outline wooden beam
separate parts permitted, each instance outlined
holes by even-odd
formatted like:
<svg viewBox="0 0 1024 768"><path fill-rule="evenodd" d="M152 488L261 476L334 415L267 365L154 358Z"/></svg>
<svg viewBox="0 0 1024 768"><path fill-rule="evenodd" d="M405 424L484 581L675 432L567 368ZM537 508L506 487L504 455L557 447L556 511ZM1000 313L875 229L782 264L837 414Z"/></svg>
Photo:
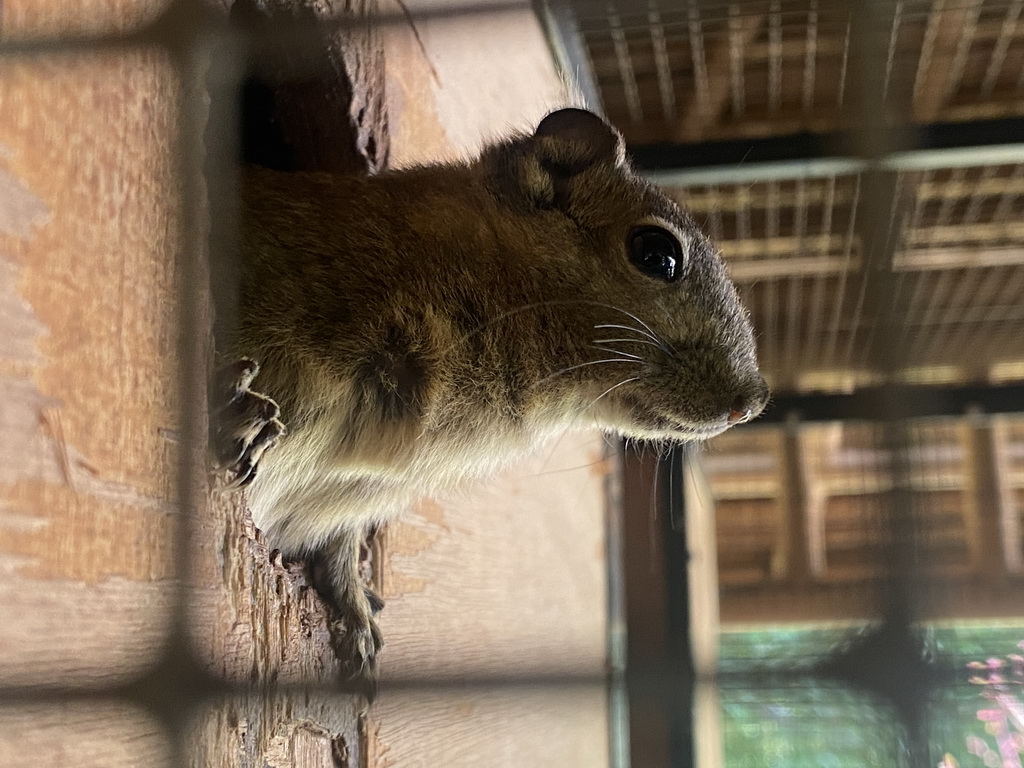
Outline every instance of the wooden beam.
<svg viewBox="0 0 1024 768"><path fill-rule="evenodd" d="M784 279L794 277L838 275L849 269L854 270L859 269L859 260L854 258L848 260L841 256L830 256L754 259L736 261L729 258L731 252L726 250L729 275L733 281L740 283L752 283L761 281ZM752 243L756 241L746 241Z"/></svg>
<svg viewBox="0 0 1024 768"><path fill-rule="evenodd" d="M807 471L800 425L796 419L789 419L780 435L780 467L783 473L782 492L779 499L781 525L770 563L770 575L773 580L800 584L809 581L812 575L809 540L809 529Z"/></svg>
<svg viewBox="0 0 1024 768"><path fill-rule="evenodd" d="M719 622L717 544L714 509L714 495L698 459L688 455L683 468L683 486L687 549L689 554L688 566L689 584L691 653L695 672L700 676L713 676L717 670L719 635Z"/></svg>
<svg viewBox="0 0 1024 768"><path fill-rule="evenodd" d="M701 140L708 129L716 123L731 94L731 47L735 41L744 47L753 42L762 28L767 17L763 14L753 15L742 15L735 20L737 29L734 36L731 21L727 33L715 41L707 58L705 100L698 100L681 116L674 133L674 141L681 143L689 143Z"/></svg>
<svg viewBox="0 0 1024 768"><path fill-rule="evenodd" d="M721 185L716 193L692 192L687 188L669 189L669 193L690 211L698 215L714 211L719 212L769 208L770 204L767 185ZM973 181L924 182L918 185L916 191L917 199L931 201L979 196L999 197L1003 195L1014 196L1024 195L1024 177L1010 178L986 178ZM775 191L773 203L781 208L793 208L802 203L808 206L824 205L828 201L827 178L808 181L802 199L789 185ZM831 202L833 206L848 204L854 201L853 177L849 177L845 183L837 183Z"/></svg>
<svg viewBox="0 0 1024 768"><path fill-rule="evenodd" d="M718 244L731 267L739 267L739 263L731 260L744 258L785 257L798 253L842 253L846 243L846 235L811 235L802 237L784 236L767 238L753 238L741 240L722 240Z"/></svg>
<svg viewBox="0 0 1024 768"><path fill-rule="evenodd" d="M823 478L814 482L815 491L830 497L883 493L892 489L891 481L881 476L869 476L860 473L849 475ZM717 501L753 501L777 498L779 484L775 481L751 481L739 476L727 479L718 477L714 482L714 496ZM914 491L953 491L965 489L965 483L960 473L949 471L930 471L914 475Z"/></svg>
<svg viewBox="0 0 1024 768"><path fill-rule="evenodd" d="M774 238L770 240L727 241L721 244L728 266L730 276L735 282L744 283L802 277L838 275L848 270L853 272L861 267L858 257L830 256L786 257L783 254L798 252L797 238ZM991 248L974 250L951 248L919 248L897 254L894 261L894 271L899 272L915 272L986 268L1024 265L1024 248ZM764 244L766 249L755 254L769 258L754 258L754 245ZM823 238L812 238L818 242L832 242ZM738 249L746 258L736 258Z"/></svg>
<svg viewBox="0 0 1024 768"><path fill-rule="evenodd" d="M913 98L913 117L920 122L932 122L937 118L949 95L950 77L949 63L955 58L962 35L969 33L968 27L972 14L968 7L945 7L953 0L937 0L929 16L921 51Z"/></svg>
<svg viewBox="0 0 1024 768"><path fill-rule="evenodd" d="M877 618L884 582L869 578L850 582L811 583L806 585L765 584L723 587L721 601L721 619L724 630L736 625L820 622ZM985 580L961 574L936 574L928 578L929 598L922 606L922 618L969 618L984 619L1019 617L1021 612L1023 580L1017 578L995 585Z"/></svg>
<svg viewBox="0 0 1024 768"><path fill-rule="evenodd" d="M741 240L722 240L718 244L727 259L779 256L787 256L791 254L813 252L831 254L843 253L847 239L845 235L829 234L799 237L785 236L769 238L752 238ZM927 248L929 254L934 254L940 243L961 243L966 239L979 243L994 243L1024 240L1024 222L1011 222L970 225L945 225L909 230L904 237L905 246ZM1020 263L1020 256L1013 256L1014 252L1021 254L1022 250L1018 248L994 248L988 251L993 266ZM969 254L976 249L954 249L946 245L946 254L938 263L950 263L949 253ZM978 266L971 258L965 255L961 258L965 263L954 267ZM918 266L910 267L916 269L929 262L928 258L917 259Z"/></svg>
<svg viewBox="0 0 1024 768"><path fill-rule="evenodd" d="M993 580L1005 580L1009 572L1011 560L1020 565L1019 541L1010 541L1006 524L1014 508L1010 490L1005 482L1005 464L1000 437L993 419L974 410L962 428L966 451L967 486L965 496L965 524L970 560L975 573Z"/></svg>
<svg viewBox="0 0 1024 768"><path fill-rule="evenodd" d="M923 248L904 251L896 256L894 266L895 271L936 271L952 269L968 269L1010 266L1018 266L1024 264L1024 248L1013 247L1009 248L986 248L976 249L954 248Z"/></svg>

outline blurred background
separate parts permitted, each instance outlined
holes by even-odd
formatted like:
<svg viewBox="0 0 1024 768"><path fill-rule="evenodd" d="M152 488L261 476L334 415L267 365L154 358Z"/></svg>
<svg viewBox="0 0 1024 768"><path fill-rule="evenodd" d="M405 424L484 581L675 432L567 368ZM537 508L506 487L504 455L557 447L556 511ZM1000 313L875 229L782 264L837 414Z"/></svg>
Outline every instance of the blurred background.
<svg viewBox="0 0 1024 768"><path fill-rule="evenodd" d="M1024 167L1024 0L626 0L522 3L373 0L0 0L0 570L0 765L555 766L1020 768L1024 758ZM570 434L484 487L419 505L374 543L373 582L386 600L382 697L371 707L336 685L323 610L299 566L280 562L247 517L243 495L208 493L203 457L213 291L233 285L235 175L241 161L293 171L364 173L461 157L569 102L602 112L625 136L636 166L689 209L718 244L752 317L773 401L761 418L701 445L669 452Z"/></svg>

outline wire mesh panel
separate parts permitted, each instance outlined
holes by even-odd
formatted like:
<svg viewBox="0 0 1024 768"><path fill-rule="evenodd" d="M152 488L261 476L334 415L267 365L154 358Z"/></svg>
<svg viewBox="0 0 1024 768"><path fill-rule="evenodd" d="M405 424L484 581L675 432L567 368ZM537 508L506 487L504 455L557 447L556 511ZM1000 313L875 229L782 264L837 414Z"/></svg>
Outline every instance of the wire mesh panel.
<svg viewBox="0 0 1024 768"><path fill-rule="evenodd" d="M688 519L683 550L691 554L690 580L717 579L720 599L713 612L691 613L691 637L679 636L683 647L702 648L700 624L720 625L718 704L698 715L691 734L721 740L724 751L697 759L703 765L1017 765L1020 759L1014 667L1021 631L1020 537L1010 420L996 414L1019 409L1020 393L1010 386L1008 402L998 405L985 394L1019 381L1019 275L1020 169L1021 7L1009 2L761 3L579 3L576 28L603 102L635 147L640 164L687 206L719 246L758 329L759 358L778 400L764 417L778 426L748 426L716 438L694 456L681 482L701 486L708 499L686 504L687 515L715 512L714 536L695 539ZM634 763L660 764L634 749ZM942 393L959 392L964 399L944 401Z"/></svg>
<svg viewBox="0 0 1024 768"><path fill-rule="evenodd" d="M717 242L757 329L761 366L780 403L763 421L719 436L687 461L655 450L613 461L599 438L559 436L551 449L473 495L418 503L407 523L382 532L367 555L375 587L387 597L383 696L372 706L343 684L311 572L271 549L238 495L208 496L204 450L212 322L232 319L239 158L285 170L371 173L470 154L509 126L528 129L550 108L571 100L549 54L538 13L515 4L463 8L275 1L36 4L0 4L0 383L0 561L7 577L0 593L0 763L15 765L508 765L891 766L1020 765L1021 735L1024 427L1005 401L1024 377L1024 158L1020 146L1024 60L1024 2L1003 0L581 2L555 5L605 112L641 157L662 153L655 175ZM228 295L214 313L208 289Z"/></svg>
<svg viewBox="0 0 1024 768"><path fill-rule="evenodd" d="M864 315L861 244L857 231L860 176L843 176L680 188L676 193L715 238L729 259L731 270L762 333L760 351L765 371L777 388L785 390L840 390L872 379L868 358L873 319ZM1006 373L1023 354L1015 321L1021 284L1019 226L1024 217L1017 183L1021 165L996 165L899 173L895 181L901 196L900 246L894 254L895 288L904 319L900 342L905 346L902 377L909 381L940 383L967 380L1007 379Z"/></svg>
<svg viewBox="0 0 1024 768"><path fill-rule="evenodd" d="M576 3L578 24L607 111L633 141L691 141L835 129L850 112L850 8L831 2L732 2ZM882 94L886 104L898 112L910 106L916 121L928 122L1020 115L1021 64L1024 59L1024 34L1019 3L1000 0L931 3L926 0L903 0L877 6L888 17L887 28L880 31L883 69Z"/></svg>

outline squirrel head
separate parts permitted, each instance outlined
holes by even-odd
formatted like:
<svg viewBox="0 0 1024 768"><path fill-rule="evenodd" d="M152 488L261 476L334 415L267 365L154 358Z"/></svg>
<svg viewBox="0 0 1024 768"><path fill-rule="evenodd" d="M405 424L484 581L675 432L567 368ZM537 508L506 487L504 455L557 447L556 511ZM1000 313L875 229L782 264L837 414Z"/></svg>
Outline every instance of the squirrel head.
<svg viewBox="0 0 1024 768"><path fill-rule="evenodd" d="M576 408L599 425L629 437L660 440L701 440L757 416L768 402L768 387L758 371L754 331L718 252L688 214L674 201L634 172L627 159L622 135L595 114L580 109L563 109L547 115L532 133L486 148L478 163L505 219L519 223L517 229L502 234L503 239L523 241L519 250L528 260L511 271L528 272L548 346L535 354L542 362L530 386ZM502 324L491 324L495 334L503 333ZM517 259L514 247L506 258Z"/></svg>

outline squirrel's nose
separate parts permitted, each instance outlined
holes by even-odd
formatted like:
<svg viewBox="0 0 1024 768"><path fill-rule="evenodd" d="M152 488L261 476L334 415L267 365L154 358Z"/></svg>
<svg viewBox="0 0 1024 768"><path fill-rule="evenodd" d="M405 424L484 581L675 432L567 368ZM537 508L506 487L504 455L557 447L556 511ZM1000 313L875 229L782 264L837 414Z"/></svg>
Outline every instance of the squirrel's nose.
<svg viewBox="0 0 1024 768"><path fill-rule="evenodd" d="M727 420L728 425L732 426L750 421L762 411L767 401L767 387L762 378L754 391L737 394L730 405Z"/></svg>
<svg viewBox="0 0 1024 768"><path fill-rule="evenodd" d="M727 419L727 423L731 426L749 421L752 417L753 411L746 396L742 395L738 395L731 404L729 413Z"/></svg>

